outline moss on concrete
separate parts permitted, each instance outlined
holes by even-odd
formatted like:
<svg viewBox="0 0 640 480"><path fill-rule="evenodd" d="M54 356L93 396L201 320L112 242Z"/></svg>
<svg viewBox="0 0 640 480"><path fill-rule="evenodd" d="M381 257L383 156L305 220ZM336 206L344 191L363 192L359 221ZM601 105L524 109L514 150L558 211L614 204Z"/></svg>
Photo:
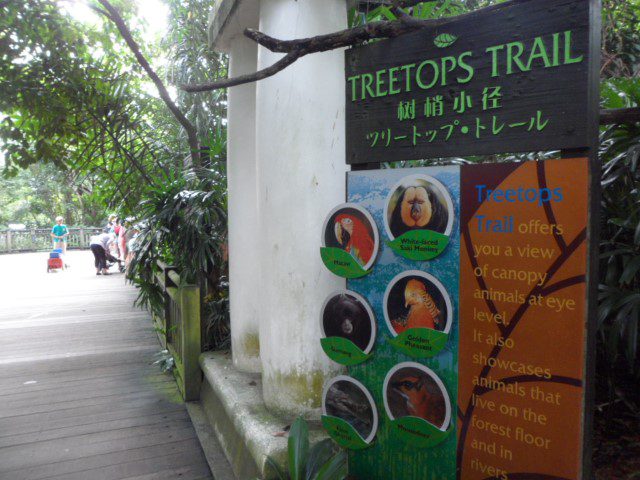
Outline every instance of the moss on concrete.
<svg viewBox="0 0 640 480"><path fill-rule="evenodd" d="M256 333L246 333L243 337L241 342L243 351L246 356L250 358L255 358L259 357L260 353L260 346L259 335Z"/></svg>
<svg viewBox="0 0 640 480"><path fill-rule="evenodd" d="M264 389L266 390L265 401L269 410L275 413L288 416L295 412L299 412L302 408L306 417L313 416L314 410L318 409L321 405L322 388L327 374L323 371L312 371L305 374L293 373L286 374L277 372L270 374L267 378L263 378Z"/></svg>

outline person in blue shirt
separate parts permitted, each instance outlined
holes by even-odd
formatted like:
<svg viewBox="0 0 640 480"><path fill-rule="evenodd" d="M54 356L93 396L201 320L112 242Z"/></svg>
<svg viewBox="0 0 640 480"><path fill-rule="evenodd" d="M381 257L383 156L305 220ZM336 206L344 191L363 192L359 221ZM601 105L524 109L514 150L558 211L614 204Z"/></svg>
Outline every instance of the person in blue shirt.
<svg viewBox="0 0 640 480"><path fill-rule="evenodd" d="M51 232L51 236L53 241L53 249L62 249L62 253L66 254L67 243L67 239L69 232L66 225L63 224L63 217L59 216L56 219L56 223L53 227Z"/></svg>

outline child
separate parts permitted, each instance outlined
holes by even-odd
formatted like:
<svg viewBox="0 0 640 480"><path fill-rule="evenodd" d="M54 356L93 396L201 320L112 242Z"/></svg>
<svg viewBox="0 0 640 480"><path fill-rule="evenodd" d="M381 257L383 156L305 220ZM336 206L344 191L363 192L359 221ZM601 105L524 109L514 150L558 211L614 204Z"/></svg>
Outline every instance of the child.
<svg viewBox="0 0 640 480"><path fill-rule="evenodd" d="M53 249L62 249L62 253L66 254L67 243L67 239L69 232L66 225L63 225L63 217L59 216L55 219L57 225L54 225L51 232L51 236L53 241Z"/></svg>

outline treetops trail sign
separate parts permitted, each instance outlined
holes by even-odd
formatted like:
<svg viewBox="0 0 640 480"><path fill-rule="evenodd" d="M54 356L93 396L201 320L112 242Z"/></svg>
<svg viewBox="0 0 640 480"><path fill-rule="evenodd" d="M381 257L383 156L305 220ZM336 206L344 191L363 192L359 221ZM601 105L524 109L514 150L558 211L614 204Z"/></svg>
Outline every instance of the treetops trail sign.
<svg viewBox="0 0 640 480"><path fill-rule="evenodd" d="M510 147L522 151L581 148L592 142L587 122L588 112L590 51L589 0L540 0L519 2L502 10L474 14L432 30L427 29L394 39L348 50L346 57L347 79L347 163L352 164L385 162L395 158L416 159L456 155L475 155L509 151Z"/></svg>
<svg viewBox="0 0 640 480"><path fill-rule="evenodd" d="M321 257L329 270L348 279L347 288L328 296L319 315L323 349L330 358L347 367L347 372L324 385L322 423L335 441L349 450L349 475L360 480L396 480L581 479L590 477L591 395L597 208L598 165L597 152L600 3L589 0L521 0L440 23L438 27L346 51L347 158L354 170L347 174L346 202L327 213L322 235ZM512 163L471 164L407 169L377 169L378 163L439 157L559 149L558 159Z"/></svg>

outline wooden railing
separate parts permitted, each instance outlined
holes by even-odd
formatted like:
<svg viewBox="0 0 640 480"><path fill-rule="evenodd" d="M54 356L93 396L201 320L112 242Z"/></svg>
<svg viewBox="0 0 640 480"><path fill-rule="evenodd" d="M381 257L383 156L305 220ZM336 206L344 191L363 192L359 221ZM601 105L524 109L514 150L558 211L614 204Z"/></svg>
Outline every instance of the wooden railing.
<svg viewBox="0 0 640 480"><path fill-rule="evenodd" d="M153 315L155 324L161 343L173 356L175 364L174 373L178 386L185 401L199 400L199 391L201 380L201 373L199 365L199 358L201 350L200 293L199 286L183 284L179 275L174 267L158 262L159 272L155 274L156 284L162 289L164 300L164 311L161 318L157 315Z"/></svg>
<svg viewBox="0 0 640 480"><path fill-rule="evenodd" d="M36 229L14 230L0 230L0 253L5 253L31 251L47 251L52 249L51 228L38 228ZM68 229L69 233L67 244L67 248L76 249L80 249L89 248L90 237L102 231L100 227L73 227Z"/></svg>

